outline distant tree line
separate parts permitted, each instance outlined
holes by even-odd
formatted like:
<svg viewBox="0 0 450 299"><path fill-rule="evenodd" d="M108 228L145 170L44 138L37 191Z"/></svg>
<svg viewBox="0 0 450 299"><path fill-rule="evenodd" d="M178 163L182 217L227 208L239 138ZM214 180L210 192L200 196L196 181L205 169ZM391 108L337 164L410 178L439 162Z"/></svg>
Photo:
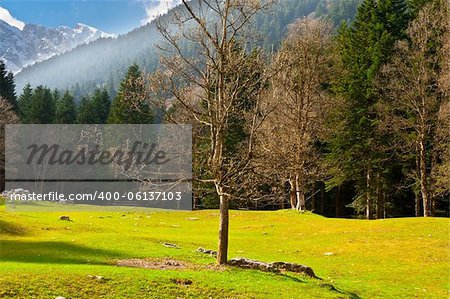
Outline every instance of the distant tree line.
<svg viewBox="0 0 450 299"><path fill-rule="evenodd" d="M2 70L2 75L0 83L2 93L0 94L4 102L7 102L11 107L11 113L14 112L18 117L21 123L28 124L134 124L153 123L154 117L154 111L149 107L144 107L148 104L143 100L140 107L135 107L126 99L131 95L140 92L138 85L139 79L143 74L135 63L131 66L121 84L116 97L112 101L110 95L106 89L96 88L91 95L84 95L77 99L70 90L62 91L55 89L51 89L42 85L32 88L28 83L24 88L21 94L17 97L15 93L15 87L12 73L7 73L4 68L4 64L0 59L0 70ZM137 112L139 108L142 112Z"/></svg>
<svg viewBox="0 0 450 299"><path fill-rule="evenodd" d="M137 64L133 64L129 69L122 82L116 97L112 100L106 88L96 88L91 95L80 95L76 98L70 90L62 91L41 85L33 88L28 84L24 87L20 95L16 97L14 75L6 70L4 62L0 59L0 187L3 191L5 186L4 158L4 125L16 123L31 124L152 124L155 119L155 113L153 108L148 106L147 101L142 100L139 104L136 100L128 100L135 95L141 93L143 81L141 79L143 75Z"/></svg>

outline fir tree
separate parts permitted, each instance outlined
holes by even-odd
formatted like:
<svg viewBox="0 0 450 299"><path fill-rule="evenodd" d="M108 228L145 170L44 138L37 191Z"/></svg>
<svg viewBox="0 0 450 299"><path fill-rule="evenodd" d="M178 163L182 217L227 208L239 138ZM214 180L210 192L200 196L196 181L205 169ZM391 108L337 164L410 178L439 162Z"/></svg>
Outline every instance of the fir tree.
<svg viewBox="0 0 450 299"><path fill-rule="evenodd" d="M396 41L404 37L409 18L406 2L402 0L366 0L360 5L355 21L349 29L345 24L340 28L339 38L341 63L344 70L335 87L335 92L345 101L346 111L340 111L340 118L344 120L345 124L344 128L335 134L330 143L330 161L340 170L329 183L333 186L338 186L346 180L355 181L359 200L355 202L355 207L365 208L367 218L371 217L372 213L371 208L375 173L380 175L385 171L380 163L384 160L385 154L379 145L385 142L384 137L377 135L377 126L379 121L375 107L379 99L373 82L381 66L387 62L391 56Z"/></svg>
<svg viewBox="0 0 450 299"><path fill-rule="evenodd" d="M17 112L17 101L15 92L15 88L14 77L12 73L7 71L6 67L3 61L1 59L0 62L0 96L7 100L13 107Z"/></svg>
<svg viewBox="0 0 450 299"><path fill-rule="evenodd" d="M148 124L154 122L154 114L144 96L145 90L144 82L142 80L142 74L137 64L133 64L129 69L125 77L121 83L118 95L112 103L110 114L108 118L108 123L113 124Z"/></svg>
<svg viewBox="0 0 450 299"><path fill-rule="evenodd" d="M83 97L79 105L78 112L77 123L82 124L105 124L109 113L111 104L108 93L106 90L97 89L92 97L93 98Z"/></svg>
<svg viewBox="0 0 450 299"><path fill-rule="evenodd" d="M74 99L72 95L67 91L63 94L63 95L56 103L55 123L62 124L72 124L76 122L76 107Z"/></svg>
<svg viewBox="0 0 450 299"><path fill-rule="evenodd" d="M80 124L95 124L95 112L93 108L92 101L87 97L82 97L82 98L79 105L77 113L77 123Z"/></svg>
<svg viewBox="0 0 450 299"><path fill-rule="evenodd" d="M36 124L50 124L54 122L55 114L55 103L52 94L51 90L43 86L37 86L34 90L29 108L24 117L29 123Z"/></svg>
<svg viewBox="0 0 450 299"><path fill-rule="evenodd" d="M95 123L100 124L105 124L107 120L110 111L111 103L108 93L106 90L101 90L97 89L94 94L92 98L92 105L95 112Z"/></svg>
<svg viewBox="0 0 450 299"><path fill-rule="evenodd" d="M29 118L30 112L33 93L33 89L31 88L30 84L26 84L24 88L22 94L19 96L18 101L18 106L19 114L20 118L23 123L30 123L30 119Z"/></svg>

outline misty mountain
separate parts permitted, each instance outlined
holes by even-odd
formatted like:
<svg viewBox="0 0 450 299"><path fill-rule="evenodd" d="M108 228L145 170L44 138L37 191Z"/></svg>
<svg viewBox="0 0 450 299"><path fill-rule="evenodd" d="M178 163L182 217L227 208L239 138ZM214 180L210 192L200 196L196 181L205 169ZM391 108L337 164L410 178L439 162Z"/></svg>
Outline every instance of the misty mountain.
<svg viewBox="0 0 450 299"><path fill-rule="evenodd" d="M84 24L77 24L75 28L71 28L66 26L62 26L55 28L48 28L40 25L28 24L20 26L10 21L11 18L0 19L0 57L5 63L8 69L14 72L18 72L25 66L51 58L53 56L67 52L82 44L91 42L101 38L114 37L97 29Z"/></svg>
<svg viewBox="0 0 450 299"><path fill-rule="evenodd" d="M44 84L52 88L65 89L71 89L76 97L91 92L94 88L102 86L107 88L113 92L123 77L130 64L137 63L144 71L151 72L158 66L158 55L155 45L162 41L154 21L144 26L136 29L127 34L114 38L99 39L86 45L81 45L70 51L25 68L16 77L16 84L19 93L28 82L33 86ZM260 14L255 21L255 26L261 34L257 38L257 44L269 50L278 48L286 32L288 25L297 19L304 16L329 17L337 26L344 20L353 20L359 0L281 0L269 12ZM166 22L173 11L182 8L178 6L159 18Z"/></svg>

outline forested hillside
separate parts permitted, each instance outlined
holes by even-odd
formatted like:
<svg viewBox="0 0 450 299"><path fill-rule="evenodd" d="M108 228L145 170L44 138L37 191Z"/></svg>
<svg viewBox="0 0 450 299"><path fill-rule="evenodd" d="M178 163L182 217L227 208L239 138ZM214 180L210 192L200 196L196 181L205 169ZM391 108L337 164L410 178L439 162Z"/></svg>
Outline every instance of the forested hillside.
<svg viewBox="0 0 450 299"><path fill-rule="evenodd" d="M217 40L207 40L218 32L206 25L202 30L215 32L192 35L191 19L178 23L179 32L153 23L114 40L102 40L28 69L27 73L36 72L35 81L25 87L17 100L14 94L14 78L0 62L0 94L17 113L23 123L115 124L138 123L185 123L193 125L194 208L217 208L225 196L230 197L229 208L256 209L276 209L290 207L300 210L312 210L326 216L378 218L418 215L448 215L449 183L449 62L449 41L447 17L442 0L418 1L386 0L378 4L372 0L365 0L358 8L355 20L336 26L353 15L356 2L343 0L334 2L284 0L263 14L258 6L255 23L238 38L225 41L228 52L223 52ZM166 55L159 56L154 48L159 36L166 37ZM50 77L72 90L67 92L48 81ZM204 24L210 24L210 14L200 12ZM210 149L217 149L222 157L212 160ZM257 46L247 33L258 32ZM15 80L19 86L23 83L24 72ZM215 100L225 107L218 110ZM211 119L218 112L227 114ZM222 62L221 70L213 69ZM329 14L330 18L315 18Z"/></svg>
<svg viewBox="0 0 450 299"><path fill-rule="evenodd" d="M45 85L51 88L70 89L77 100L99 87L106 87L113 97L130 64L136 63L145 71L151 72L158 66L158 55L155 45L160 42L160 38L155 21L116 39L103 39L81 46L70 52L26 68L16 76L17 91L20 92L28 82L31 86ZM258 34L253 41L270 51L278 48L286 32L288 25L298 18L312 14L319 17L330 17L336 26L344 20L353 19L359 0L281 0L267 12L261 13L255 20L255 26L258 30ZM164 20L170 18L171 14L179 8L175 8L168 14L160 17Z"/></svg>

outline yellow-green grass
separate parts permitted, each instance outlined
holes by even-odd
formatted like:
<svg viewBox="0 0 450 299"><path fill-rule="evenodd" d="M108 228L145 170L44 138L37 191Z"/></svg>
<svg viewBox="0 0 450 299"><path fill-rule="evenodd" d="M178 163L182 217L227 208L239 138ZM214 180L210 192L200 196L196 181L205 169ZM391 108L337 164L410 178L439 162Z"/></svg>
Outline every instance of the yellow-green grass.
<svg viewBox="0 0 450 299"><path fill-rule="evenodd" d="M218 211L180 212L70 212L71 222L57 220L62 213L8 213L0 206L0 298L52 298L59 296L70 298L359 298L447 298L449 286L449 220L441 218L394 219L373 221L329 219L309 213L303 214L291 211L261 212L231 211L230 257L245 257L268 262L283 261L305 264L313 268L322 281L291 273L275 274L229 267L219 268L213 266L214 260L209 256L195 252L198 247L215 249L217 241ZM114 260L131 258L154 259L169 258L198 266L179 270L162 270L120 267L114 265ZM161 244L165 242L177 244L181 249L167 248ZM176 279L193 281L189 286L177 284ZM87 275L105 277L99 280Z"/></svg>

